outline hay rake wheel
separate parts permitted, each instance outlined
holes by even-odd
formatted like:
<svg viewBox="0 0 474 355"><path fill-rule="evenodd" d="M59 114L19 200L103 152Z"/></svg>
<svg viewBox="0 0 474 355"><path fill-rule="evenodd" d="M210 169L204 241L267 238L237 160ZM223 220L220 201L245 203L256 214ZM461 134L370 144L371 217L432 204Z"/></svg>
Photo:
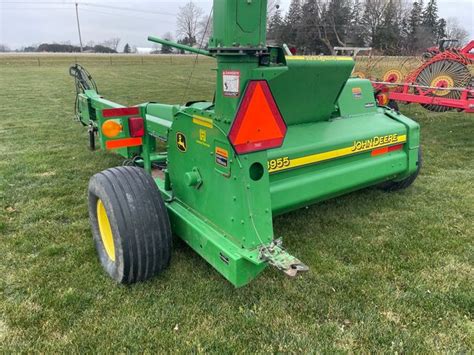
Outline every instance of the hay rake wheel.
<svg viewBox="0 0 474 355"><path fill-rule="evenodd" d="M382 78L383 83L384 82L391 83L394 85L388 85L388 87L392 87L393 88L397 87L396 84L398 84L402 83L404 78L404 74L400 70L396 69L388 69L384 74Z"/></svg>
<svg viewBox="0 0 474 355"><path fill-rule="evenodd" d="M433 52L430 58L377 56L364 59L359 62L353 76L369 79L372 83L376 97L383 106L385 102L396 101L408 104L417 103L429 111L438 112L444 112L455 109L467 113L474 113L474 39L462 48L449 48L444 51Z"/></svg>
<svg viewBox="0 0 474 355"><path fill-rule="evenodd" d="M365 79L366 77L365 73L361 71L354 71L352 75L352 77L353 77L361 79Z"/></svg>
<svg viewBox="0 0 474 355"><path fill-rule="evenodd" d="M352 76L358 78L365 79L376 80L380 73L380 68L379 64L384 61L385 57L379 57L369 56L367 57L362 57L365 59L356 60L356 66Z"/></svg>
<svg viewBox="0 0 474 355"><path fill-rule="evenodd" d="M439 87L441 88L435 91L429 96L435 96L453 99L458 99L462 96L460 90L456 90L456 88L463 88L469 85L471 81L471 75L469 70L466 66L459 62L451 60L439 60L431 63L419 72L415 79L415 84L422 86ZM422 107L430 111L437 112L445 112L453 109L449 107L431 104L422 104Z"/></svg>
<svg viewBox="0 0 474 355"><path fill-rule="evenodd" d="M370 64L370 67L368 64L368 74L367 76L369 79L376 80L378 76L379 78L382 66L383 68L382 64L386 59L386 57L382 56L381 57L373 58L373 60Z"/></svg>
<svg viewBox="0 0 474 355"><path fill-rule="evenodd" d="M400 65L400 70L403 72L409 73L423 65L423 61L419 59L421 58L411 56L404 59L403 60Z"/></svg>

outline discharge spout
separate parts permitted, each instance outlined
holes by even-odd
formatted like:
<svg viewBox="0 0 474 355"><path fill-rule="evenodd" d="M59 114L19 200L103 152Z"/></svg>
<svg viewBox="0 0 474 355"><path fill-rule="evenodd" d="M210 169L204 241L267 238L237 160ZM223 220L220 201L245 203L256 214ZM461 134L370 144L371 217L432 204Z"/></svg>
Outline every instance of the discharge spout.
<svg viewBox="0 0 474 355"><path fill-rule="evenodd" d="M157 43L186 51L203 55L212 57L212 55L206 50L196 48L182 44L152 36L149 36L148 39L149 41Z"/></svg>

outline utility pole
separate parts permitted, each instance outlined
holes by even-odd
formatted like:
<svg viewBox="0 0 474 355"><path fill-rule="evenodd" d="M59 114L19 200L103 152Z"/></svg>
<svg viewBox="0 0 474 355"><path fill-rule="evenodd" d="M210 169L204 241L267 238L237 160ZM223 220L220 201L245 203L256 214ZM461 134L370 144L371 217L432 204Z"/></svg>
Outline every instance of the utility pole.
<svg viewBox="0 0 474 355"><path fill-rule="evenodd" d="M79 37L80 45L80 50L82 53L83 49L82 40L80 26L78 10L78 4L76 1L75 5L76 13L77 24Z"/></svg>

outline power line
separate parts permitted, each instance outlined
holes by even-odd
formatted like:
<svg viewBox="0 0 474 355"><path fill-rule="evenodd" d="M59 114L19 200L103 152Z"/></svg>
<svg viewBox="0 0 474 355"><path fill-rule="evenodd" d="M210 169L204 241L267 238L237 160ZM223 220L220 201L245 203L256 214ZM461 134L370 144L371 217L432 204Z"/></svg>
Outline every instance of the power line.
<svg viewBox="0 0 474 355"><path fill-rule="evenodd" d="M71 9L72 8L59 7L61 8L51 7L29 7L28 10L63 10L70 11ZM0 10L12 10L23 11L24 9L25 8L13 7L0 7Z"/></svg>
<svg viewBox="0 0 474 355"><path fill-rule="evenodd" d="M106 12L93 9L86 8L82 8L81 11L85 11L90 13L107 15L124 17L124 14L120 13ZM57 10L70 11L72 8L60 7L28 7L28 10L43 11ZM141 16L134 14L127 14L126 17L131 17L135 19L139 19L149 21L156 21L156 19L151 17L147 17ZM25 8L13 7L0 7L1 10L23 11ZM176 23L173 20L167 19L161 19L160 22Z"/></svg>
<svg viewBox="0 0 474 355"><path fill-rule="evenodd" d="M61 1L62 0L50 1L38 1L30 0L14 1L0 0L0 4L4 3L9 4L55 4L74 5L75 1L71 0L67 0ZM114 4L130 4L130 1L113 1ZM83 2L79 1L77 2L80 4Z"/></svg>
<svg viewBox="0 0 474 355"><path fill-rule="evenodd" d="M98 4L86 2L79 2L77 4L82 6L102 8L121 11L134 12L164 16L175 16L178 14L164 11L145 10L127 7L116 6L110 5ZM54 1L0 1L0 4L8 4L12 5L16 4L37 5L50 5L73 6L77 3L73 2Z"/></svg>
<svg viewBox="0 0 474 355"><path fill-rule="evenodd" d="M183 96L182 100L183 102L186 97L195 68L197 63L199 53L196 53L192 69L191 70ZM209 15L207 18L206 26L205 27L200 41L199 48L202 48L204 40L206 36L207 32L212 16L213 12L213 8L211 8Z"/></svg>
<svg viewBox="0 0 474 355"><path fill-rule="evenodd" d="M47 4L66 5L72 5L75 3L71 2L67 2L61 1L63 2L57 1L0 1L0 4L41 4L39 5Z"/></svg>
<svg viewBox="0 0 474 355"><path fill-rule="evenodd" d="M123 14L107 12L90 9L81 9L81 11L84 11L95 14L100 14L112 16L119 16L123 18ZM149 21L156 21L156 19L152 18L148 18L140 16L138 16L134 14L128 14L127 17L131 17L135 19L139 19ZM162 22L172 22L174 21L168 20L159 20Z"/></svg>
<svg viewBox="0 0 474 355"><path fill-rule="evenodd" d="M125 7L121 7L109 5L103 5L84 2L85 3L81 3L81 5L95 7L111 9L116 10L126 11L139 12L149 14L164 15L171 16L175 16L178 14L174 13L171 13L162 11L158 12L154 11L137 9Z"/></svg>

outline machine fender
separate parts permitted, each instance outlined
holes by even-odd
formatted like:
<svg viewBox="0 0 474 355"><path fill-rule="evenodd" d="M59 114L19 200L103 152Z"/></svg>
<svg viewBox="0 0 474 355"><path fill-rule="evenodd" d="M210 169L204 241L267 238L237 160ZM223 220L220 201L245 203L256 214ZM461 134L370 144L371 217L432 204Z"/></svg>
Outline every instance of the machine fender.
<svg viewBox="0 0 474 355"><path fill-rule="evenodd" d="M420 127L418 123L414 121L399 113L395 112L391 110L386 110L385 108L384 113L385 115L403 124L407 129L407 145L408 149L413 149L418 147L420 143Z"/></svg>
<svg viewBox="0 0 474 355"><path fill-rule="evenodd" d="M403 124L407 129L407 136L406 147L405 147L408 158L408 168L406 172L395 179L398 180L402 180L410 176L416 172L418 168L418 159L419 155L418 152L420 145L420 128L419 124L412 120L397 112L390 110L385 110L385 115Z"/></svg>

